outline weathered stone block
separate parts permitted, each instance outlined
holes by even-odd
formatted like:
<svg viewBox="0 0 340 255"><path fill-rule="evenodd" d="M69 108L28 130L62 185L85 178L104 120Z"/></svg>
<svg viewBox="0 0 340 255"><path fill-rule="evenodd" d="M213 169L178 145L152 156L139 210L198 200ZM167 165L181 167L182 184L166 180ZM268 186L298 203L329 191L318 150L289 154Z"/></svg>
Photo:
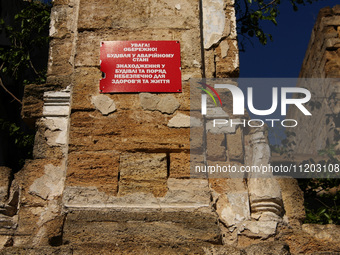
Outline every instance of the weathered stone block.
<svg viewBox="0 0 340 255"><path fill-rule="evenodd" d="M128 0L121 3L107 0L103 1L99 6L95 0L86 1L81 0L80 4L79 21L78 28L84 30L88 28L112 28L117 29L121 28L131 30L143 28L150 28L154 29L159 28L165 28L169 29L174 28L187 28L199 26L198 13L198 4L196 1L190 0L181 1L179 10L175 8L178 2L173 0L168 1L162 0L157 2L149 1L136 2L132 0Z"/></svg>
<svg viewBox="0 0 340 255"><path fill-rule="evenodd" d="M117 110L116 107L115 102L109 97L105 95L100 95L96 96L93 96L92 98L92 102L95 107L104 115L108 115L108 114L112 113Z"/></svg>
<svg viewBox="0 0 340 255"><path fill-rule="evenodd" d="M243 235L247 236L251 238L257 238L268 239L268 238L276 235L277 234L277 230L278 222L276 221L269 221L265 220L267 221L244 221L242 224L242 228L241 230Z"/></svg>
<svg viewBox="0 0 340 255"><path fill-rule="evenodd" d="M167 172L167 159L166 154L162 153L155 153L151 154L147 153L130 153L121 155L120 160L120 164L119 169L120 173L119 190L119 196L124 196L124 195L137 192L152 193L156 196L164 196L167 190L167 186L166 182L168 173Z"/></svg>
<svg viewBox="0 0 340 255"><path fill-rule="evenodd" d="M224 58L220 57L216 58L216 77L218 78L223 77L221 78L228 77L238 77L239 73L239 64L238 51L237 40L228 40L229 47L228 52L228 56ZM221 48L216 48L216 51L218 56L222 56Z"/></svg>
<svg viewBox="0 0 340 255"><path fill-rule="evenodd" d="M177 113L174 117L170 119L167 125L168 127L173 128L189 128L190 126L190 116L182 113Z"/></svg>
<svg viewBox="0 0 340 255"><path fill-rule="evenodd" d="M124 255L133 254L143 254L147 253L152 254L167 254L171 255L191 253L198 254L204 254L203 246L206 244L201 244L197 243L193 244L173 245L164 244L160 245L151 243L146 245L142 245L137 243L132 244L130 243L124 243L117 245L112 243L103 245L99 244L83 244L72 249L72 255L90 255L98 253L101 254L119 254ZM237 253L229 255L244 255L239 253Z"/></svg>
<svg viewBox="0 0 340 255"><path fill-rule="evenodd" d="M73 211L68 214L64 228L64 240L72 244L83 244L85 240L89 244L105 244L110 243L121 244L125 242L143 244L155 243L162 244L166 243L179 244L197 243L201 241L219 243L220 241L220 231L217 222L217 218L215 213L208 209L172 211L137 209L132 208L128 210L123 209L119 210L89 210Z"/></svg>
<svg viewBox="0 0 340 255"><path fill-rule="evenodd" d="M231 125L230 122L226 123L226 119L224 118L215 122L220 123L214 125L214 121L212 120L208 120L206 124L206 131L212 134L226 134L235 133L236 131L236 125Z"/></svg>
<svg viewBox="0 0 340 255"><path fill-rule="evenodd" d="M138 180L133 180L129 179L125 180L121 180L119 190L119 196L114 196L100 191L94 186L85 187L75 186L67 186L64 191L63 196L64 207L71 209L94 207L99 208L103 207L110 208L137 208L172 209L189 208L209 208L211 195L207 179L180 179L170 178L168 179Z"/></svg>
<svg viewBox="0 0 340 255"><path fill-rule="evenodd" d="M304 196L302 190L299 188L297 180L292 178L278 178L276 179L280 186L282 194L283 203L285 211L285 214L288 218L289 224L292 225L300 225L301 223L305 218Z"/></svg>
<svg viewBox="0 0 340 255"><path fill-rule="evenodd" d="M167 158L165 153L127 153L129 154L124 154L120 156L120 164L119 168L120 174L120 179L123 180L129 179L136 180L144 180L163 179L167 179Z"/></svg>
<svg viewBox="0 0 340 255"><path fill-rule="evenodd" d="M204 253L206 255L225 254L232 255L245 255L244 250L225 244L221 246L220 245L216 245L209 247L203 247Z"/></svg>
<svg viewBox="0 0 340 255"><path fill-rule="evenodd" d="M340 14L340 5L335 5L332 9L332 11L336 14Z"/></svg>
<svg viewBox="0 0 340 255"><path fill-rule="evenodd" d="M145 110L153 111L157 110L157 107L159 103L160 99L160 97L156 95L149 93L141 93L139 94L141 107Z"/></svg>
<svg viewBox="0 0 340 255"><path fill-rule="evenodd" d="M180 106L180 105L176 98L172 95L168 95L164 97L161 97L159 102L157 106L157 108L160 112L168 114L173 114Z"/></svg>
<svg viewBox="0 0 340 255"><path fill-rule="evenodd" d="M120 197L135 193L151 193L156 197L164 197L168 190L167 185L166 179L157 179L149 180L151 179L142 180L124 179L119 181L118 194Z"/></svg>
<svg viewBox="0 0 340 255"><path fill-rule="evenodd" d="M233 227L242 222L246 220L250 220L250 210L248 192L245 191L241 192L234 192L226 194L220 195L216 204L216 208L217 212L220 217L221 221L228 227Z"/></svg>
<svg viewBox="0 0 340 255"><path fill-rule="evenodd" d="M215 78L216 76L215 56L214 51L215 51L214 48L210 50L206 50L204 51L205 57L205 66L206 68L205 73L207 78Z"/></svg>
<svg viewBox="0 0 340 255"><path fill-rule="evenodd" d="M23 101L23 105L21 115L24 120L31 121L34 125L34 121L38 118L42 117L43 105L44 104L43 99L44 92L51 91L55 91L63 89L60 85L54 84L31 84L25 86Z"/></svg>
<svg viewBox="0 0 340 255"><path fill-rule="evenodd" d="M115 195L117 194L118 186L118 178L119 156L113 152L75 152L69 154L68 163L66 182L66 186L81 186L85 187L92 186L97 187L99 191Z"/></svg>
<svg viewBox="0 0 340 255"><path fill-rule="evenodd" d="M268 242L264 243L254 244L244 249L247 255L268 254L287 255L291 255L290 250L288 245L282 242L272 241L274 242Z"/></svg>
<svg viewBox="0 0 340 255"><path fill-rule="evenodd" d="M324 17L321 19L321 23L323 23L323 25L328 26L340 26L340 17L338 16L332 16L328 17Z"/></svg>
<svg viewBox="0 0 340 255"><path fill-rule="evenodd" d="M203 151L199 152L194 152L199 154L195 154L192 152L190 152L190 178L197 178L204 179L208 178L207 174L204 167L204 160Z"/></svg>
<svg viewBox="0 0 340 255"><path fill-rule="evenodd" d="M164 202L164 207L171 206L180 208L181 207L198 207L196 208L205 207L209 208L210 200L210 190L208 184L208 179L193 179L195 178L187 179L182 179L168 178L168 191L166 195L162 198L160 198L161 202L161 207Z"/></svg>
<svg viewBox="0 0 340 255"><path fill-rule="evenodd" d="M225 3L223 0L215 1L205 0L202 5L203 9L203 27L204 47L206 50L210 48L219 43L222 38L230 34L230 21L226 20L225 7Z"/></svg>
<svg viewBox="0 0 340 255"><path fill-rule="evenodd" d="M11 176L11 169L7 167L1 166L0 167L0 204L5 202L7 200L8 196L10 182Z"/></svg>
<svg viewBox="0 0 340 255"><path fill-rule="evenodd" d="M226 159L226 146L225 135L223 134L213 134L209 132L207 134L207 159L213 161L225 161Z"/></svg>
<svg viewBox="0 0 340 255"><path fill-rule="evenodd" d="M170 153L170 170L169 177L172 178L189 178L190 176L190 154L183 152L181 153Z"/></svg>
<svg viewBox="0 0 340 255"><path fill-rule="evenodd" d="M194 128L190 128L190 152L192 153L199 154L203 155L203 134L204 130L203 127L192 127Z"/></svg>
<svg viewBox="0 0 340 255"><path fill-rule="evenodd" d="M226 137L227 142L227 146L228 156L229 160L235 160L241 162L243 162L244 157L243 140L243 132L241 128L237 128L235 134L227 134L227 139Z"/></svg>
<svg viewBox="0 0 340 255"><path fill-rule="evenodd" d="M9 247L0 252L1 255L14 255L12 254L21 255L34 255L38 254L51 255L74 255L73 248L69 247L55 247L47 246L47 245L43 247ZM84 254L86 253L81 253Z"/></svg>
<svg viewBox="0 0 340 255"><path fill-rule="evenodd" d="M128 111L120 110L115 113L107 117L102 116L99 112L74 112L71 116L71 123L69 147L70 151L93 151L108 150L129 151L142 150L157 151L173 149L189 149L189 129L173 129L166 126L169 117L165 116L158 112L147 112L142 110Z"/></svg>
<svg viewBox="0 0 340 255"><path fill-rule="evenodd" d="M33 155L35 159L62 159L63 155L63 152L61 148L49 144L46 138L49 132L50 133L48 129L43 120L39 120L37 123L38 129L35 136L35 140L33 150Z"/></svg>
<svg viewBox="0 0 340 255"><path fill-rule="evenodd" d="M171 95L164 96L160 96L148 93L144 93L140 94L140 102L141 106L144 110L155 111L159 111L163 113L169 114L173 114L180 106L180 104L176 98L175 96Z"/></svg>
<svg viewBox="0 0 340 255"><path fill-rule="evenodd" d="M37 223L39 220L40 214L43 210L43 207L36 207L34 208L26 206L25 207L21 207L19 212L18 231L21 233L28 235L37 233L36 232L38 227Z"/></svg>
<svg viewBox="0 0 340 255"><path fill-rule="evenodd" d="M59 182L60 180L60 175L65 174L62 172L60 172L64 164L62 160L54 159L37 159L26 161L24 168L15 175L15 179L17 180L18 184L21 188L20 197L20 202L28 206L34 205L37 206L41 205L42 207L47 202L42 198L48 196L61 195L63 185L60 186ZM50 171L48 170L55 167L56 171Z"/></svg>
<svg viewBox="0 0 340 255"><path fill-rule="evenodd" d="M68 137L68 129L69 121L68 117L47 117L41 119L40 123L44 123L43 124L46 129L44 133L44 137L48 145L52 147L58 147L65 146L67 145ZM65 108L64 112L68 112L70 110ZM58 113L57 111L54 112Z"/></svg>
<svg viewBox="0 0 340 255"><path fill-rule="evenodd" d="M28 192L33 195L37 196L45 200L49 199L50 200L55 198L61 195L63 190L63 187L65 179L65 175L62 166L55 166L52 164L47 164L45 165L44 166L44 174L40 177L35 179L31 185L29 186L29 190Z"/></svg>
<svg viewBox="0 0 340 255"><path fill-rule="evenodd" d="M0 237L0 249L1 251L4 247L8 247L12 245L13 244L13 240L11 236L3 235L1 236Z"/></svg>
<svg viewBox="0 0 340 255"><path fill-rule="evenodd" d="M95 108L91 101L92 96L99 95L99 81L101 78L101 73L99 68L93 68L86 67L82 68L77 68L74 73L75 78L72 96L72 110L90 110L90 109L94 110Z"/></svg>
<svg viewBox="0 0 340 255"><path fill-rule="evenodd" d="M338 238L340 234L340 226L339 226L332 224L323 225L315 224L303 224L302 227L303 230L317 239L332 242L338 242Z"/></svg>
<svg viewBox="0 0 340 255"><path fill-rule="evenodd" d="M70 0L53 0L53 6L62 5L66 5L70 4Z"/></svg>
<svg viewBox="0 0 340 255"><path fill-rule="evenodd" d="M72 23L74 23L73 18L74 18L73 13L73 8L71 8L67 5L63 5L59 4L61 5L54 5L54 6L51 11L51 15L50 32L50 37L55 38L62 38L71 33L72 27Z"/></svg>
<svg viewBox="0 0 340 255"><path fill-rule="evenodd" d="M55 39L51 41L50 45L50 49L49 56L50 60L48 66L47 75L50 76L68 76L72 73L73 69L73 67L71 63L70 64L70 60L72 53L72 41L67 36L66 38L60 39Z"/></svg>
<svg viewBox="0 0 340 255"><path fill-rule="evenodd" d="M226 194L235 192L242 193L248 190L246 186L245 179L241 178L224 178L222 179L209 179L209 183L212 189L216 192L220 194Z"/></svg>
<svg viewBox="0 0 340 255"><path fill-rule="evenodd" d="M200 48L200 33L197 26L194 28L186 31L176 30L173 33L173 38L181 43L181 61L182 75L185 74L184 69L192 69L191 78L201 78L201 68L202 64Z"/></svg>

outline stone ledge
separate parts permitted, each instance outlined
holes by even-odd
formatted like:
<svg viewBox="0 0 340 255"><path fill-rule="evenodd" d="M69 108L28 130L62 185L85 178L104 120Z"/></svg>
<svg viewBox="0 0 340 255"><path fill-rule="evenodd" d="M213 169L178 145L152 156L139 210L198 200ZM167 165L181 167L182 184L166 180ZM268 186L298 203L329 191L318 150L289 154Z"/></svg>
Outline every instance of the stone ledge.
<svg viewBox="0 0 340 255"><path fill-rule="evenodd" d="M53 84L31 84L25 86L24 94L23 99L23 104L21 114L22 118L30 124L31 124L32 121L34 123L36 119L41 118L43 115L43 106L44 102L43 97L45 92L51 91L55 91L63 89L63 87L59 85Z"/></svg>
<svg viewBox="0 0 340 255"><path fill-rule="evenodd" d="M148 210L137 208L133 210L114 210L110 209L88 210L78 210L70 211L67 215L64 227L64 241L74 244L83 243L86 239L86 243L102 244L111 243L124 243L128 242L141 244L142 243L180 243L185 244L195 242L206 242L219 243L221 236L217 215L212 210L208 208L197 210L174 210L170 211L160 210Z"/></svg>
<svg viewBox="0 0 340 255"><path fill-rule="evenodd" d="M63 203L66 208L92 207L101 208L127 208L131 207L150 208L197 208L210 206L210 191L208 185L208 181L203 179L177 179L171 178L167 180L168 190L164 197L156 197L150 193L136 193L123 196L110 196L103 192L98 191L97 187L89 187L69 186L65 188L63 196Z"/></svg>

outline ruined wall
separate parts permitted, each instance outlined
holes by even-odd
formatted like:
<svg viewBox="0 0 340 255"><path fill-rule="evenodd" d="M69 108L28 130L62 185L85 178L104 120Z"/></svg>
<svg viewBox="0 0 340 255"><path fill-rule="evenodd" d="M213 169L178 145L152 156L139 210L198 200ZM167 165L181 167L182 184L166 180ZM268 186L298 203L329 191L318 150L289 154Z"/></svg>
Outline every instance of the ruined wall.
<svg viewBox="0 0 340 255"><path fill-rule="evenodd" d="M273 241L281 240L292 243L291 232L283 232L294 225L300 228L304 216L302 195L295 180L257 179L224 179L190 178L190 95L189 78L237 77L239 69L234 2L229 0L189 0L125 1L103 0L99 2L92 0L54 0L52 9L50 33L51 37L47 83L41 86L31 85L26 88L22 114L25 119L36 126L37 131L34 150L34 159L27 162L24 168L11 180L8 169L0 169L5 177L1 182L0 213L0 248L5 247L2 254L15 254L21 252L28 254L188 254L263 254L267 252L278 254L289 254L289 248L285 243ZM181 42L182 93L170 94L159 93L99 94L99 81L102 76L100 69L100 42L120 40L175 40ZM233 163L255 165L269 163L270 155L266 130L261 128L251 130L238 128L221 134L209 134L208 154ZM308 245L312 246L314 239L307 238ZM300 251L304 249L298 243L295 250ZM229 113L232 109L223 109Z"/></svg>
<svg viewBox="0 0 340 255"><path fill-rule="evenodd" d="M293 148L294 152L305 154L312 154L317 155L318 151L338 142L340 128L338 119L340 110L339 105L339 82L335 80L333 81L325 81L320 79L325 78L340 78L340 6L338 5L332 8L327 7L321 10L316 21L306 53L300 73L300 78L312 78L307 85L302 81L298 86L307 88L311 93L312 98L307 106L313 117L306 117L295 107L290 107L288 113L287 118L296 119L299 123L299 128L293 131L297 134L293 140L296 144ZM309 140L304 138L309 136Z"/></svg>
<svg viewBox="0 0 340 255"><path fill-rule="evenodd" d="M28 162L15 178L20 188L20 198L16 224L3 240L6 245L20 246L27 245L57 245L63 243L78 244L85 239L90 243L122 242L139 237L147 243L154 242L167 243L210 242L219 243L221 238L217 214L211 210L209 184L207 179L189 179L189 78L205 76L205 65L210 65L209 78L219 73L237 75L238 65L234 13L233 5L224 1L204 1L204 8L211 10L208 19L214 19L213 11L217 9L222 22L217 33L214 28L205 29L207 36L215 38L205 50L209 57L202 56L201 45L201 10L199 1L102 1L99 6L96 1L71 0L67 1L54 1L51 15L50 46L47 84L40 86L27 86L23 110L23 117L37 126L37 132L34 150L34 160ZM99 54L101 41L115 41L119 40L177 40L181 42L181 67L183 92L175 94L99 94L99 81L101 77ZM145 233L135 233L136 227L145 229ZM92 222L99 217L105 224ZM137 223L127 224L126 219ZM150 223L142 225L145 220Z"/></svg>

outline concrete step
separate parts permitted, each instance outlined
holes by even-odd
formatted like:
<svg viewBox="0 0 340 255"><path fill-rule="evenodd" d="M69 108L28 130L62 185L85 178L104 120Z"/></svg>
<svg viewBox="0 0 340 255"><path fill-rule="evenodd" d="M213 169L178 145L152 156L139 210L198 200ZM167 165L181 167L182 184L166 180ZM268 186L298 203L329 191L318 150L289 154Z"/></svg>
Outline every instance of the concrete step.
<svg viewBox="0 0 340 255"><path fill-rule="evenodd" d="M208 208L203 208L192 210L163 210L133 208L125 209L108 209L102 208L98 209L75 210L68 213L64 226L63 243L68 244L114 244L119 245L125 243L129 243L132 245L137 245L154 243L170 245L186 244L191 243L208 243L221 244L221 234L217 216L215 212Z"/></svg>

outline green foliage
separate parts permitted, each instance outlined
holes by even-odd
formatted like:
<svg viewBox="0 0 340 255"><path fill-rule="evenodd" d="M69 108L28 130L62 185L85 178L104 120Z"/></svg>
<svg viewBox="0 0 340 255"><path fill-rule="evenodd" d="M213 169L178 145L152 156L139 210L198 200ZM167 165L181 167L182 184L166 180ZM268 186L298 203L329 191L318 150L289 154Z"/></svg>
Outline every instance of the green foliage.
<svg viewBox="0 0 340 255"><path fill-rule="evenodd" d="M277 26L277 18L279 14L279 7L281 3L281 0L236 0L235 5L237 16L238 35L242 37L248 39L252 37L256 36L262 45L267 44L268 40L272 40L272 35L263 31L262 27L263 21L268 21ZM298 5L304 5L308 2L310 4L319 0L288 0L291 4L294 11L298 11ZM244 48L243 40L241 40L241 47Z"/></svg>
<svg viewBox="0 0 340 255"><path fill-rule="evenodd" d="M324 178L322 179L305 179L299 180L299 184L300 188L304 191L305 205L306 209L306 223L331 224L340 224L340 179ZM324 155L329 157L328 161L323 163L327 165L332 164L339 164L340 162L337 160L336 155L335 144L333 144L318 152L320 155ZM332 193L330 191L333 189Z"/></svg>
<svg viewBox="0 0 340 255"><path fill-rule="evenodd" d="M23 9L10 19L6 21L11 23L7 23L2 19L0 19L0 29L5 32L10 44L0 47L0 100L1 108L5 110L0 118L0 131L3 138L7 147L5 164L12 168L15 172L23 166L25 159L32 157L32 151L34 140L34 135L25 126L20 116L21 108L12 103L17 102L21 103L21 99L25 85L31 83L39 84L46 82L47 51L48 53L50 13L51 8L50 4L43 4L37 0L32 2L23 2Z"/></svg>
<svg viewBox="0 0 340 255"><path fill-rule="evenodd" d="M340 184L340 179L299 179L298 181L300 187L304 193L305 204L306 214L306 218L305 223L330 224L340 224L340 190L337 190Z"/></svg>
<svg viewBox="0 0 340 255"><path fill-rule="evenodd" d="M4 132L9 137L13 139L14 143L17 147L19 149L26 149L32 145L34 141L34 135L28 134L22 131L22 129L15 124L5 120L1 119L0 120L0 128L1 132ZM28 152L28 156L31 156L31 152Z"/></svg>
<svg viewBox="0 0 340 255"><path fill-rule="evenodd" d="M23 165L26 158L32 158L32 148L34 141L34 135L24 131L18 126L14 123L7 121L3 119L0 119L0 132L4 135L11 145L9 149L10 152L15 151L15 161L11 162L10 167L16 169L20 169Z"/></svg>
<svg viewBox="0 0 340 255"><path fill-rule="evenodd" d="M45 77L46 69L39 70L39 69L35 67L32 56L37 55L37 50L48 45L49 38L48 35L48 31L50 19L50 6L37 2L33 2L26 5L28 6L14 16L14 25L12 26L6 25L4 21L0 19L0 24L5 32L10 41L11 44L9 48L0 47L1 72L17 80L23 80L22 84L28 83L33 81L41 83L45 82Z"/></svg>
<svg viewBox="0 0 340 255"><path fill-rule="evenodd" d="M333 178L329 178L330 173L320 173L320 178L314 178L298 179L299 186L304 194L306 216L305 223L328 224L340 224L340 179ZM271 146L272 152L279 153L288 159L294 158L293 148L295 144L293 138L297 135L293 132L286 132L286 138L282 140L281 146L277 145ZM327 169L329 165L333 165L340 164L339 160L337 159L336 144L331 144L324 149L319 151L319 155L325 156L329 159L317 163L323 165L325 165ZM316 162L311 157L311 159L301 162L300 165L309 164L315 164ZM338 140L339 136L335 139Z"/></svg>

